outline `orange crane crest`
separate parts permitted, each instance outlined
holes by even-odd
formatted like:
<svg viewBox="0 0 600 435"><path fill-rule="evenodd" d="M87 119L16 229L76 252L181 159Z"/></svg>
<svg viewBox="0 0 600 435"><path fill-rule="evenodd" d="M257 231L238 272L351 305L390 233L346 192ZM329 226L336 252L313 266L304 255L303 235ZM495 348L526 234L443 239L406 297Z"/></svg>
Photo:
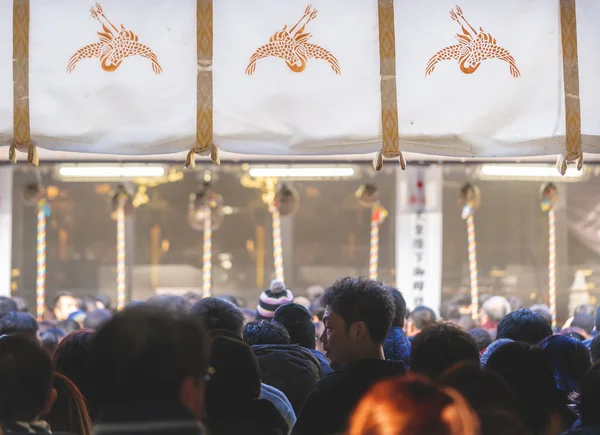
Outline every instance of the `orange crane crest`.
<svg viewBox="0 0 600 435"><path fill-rule="evenodd" d="M459 44L449 46L442 49L432 56L427 65L425 75L427 76L432 73L439 62L446 60L457 60L461 71L465 74L473 74L480 66L483 61L489 59L499 59L509 63L510 73L514 78L520 77L520 72L516 65L516 63L509 51L497 45L496 39L490 34L486 32L480 27L478 31L470 25L464 17L460 7L456 6L450 13L451 18L461 27L462 33L455 34Z"/></svg>
<svg viewBox="0 0 600 435"><path fill-rule="evenodd" d="M104 71L113 72L119 67L125 58L137 55L147 58L151 61L153 70L157 75L163 72L162 68L155 53L147 46L139 42L137 34L127 29L122 24L120 29L113 25L106 17L100 4L96 3L90 10L91 16L99 22L103 30L96 33L101 41L82 47L71 57L67 66L67 73L71 73L74 69L80 60L88 58L96 58L100 59L101 66Z"/></svg>
<svg viewBox="0 0 600 435"><path fill-rule="evenodd" d="M255 72L257 61L264 58L273 56L284 60L286 64L291 71L299 73L305 70L308 59L314 58L324 60L329 63L330 67L336 74L341 75L341 69L337 58L330 52L324 48L308 42L312 35L311 33L305 33L305 29L308 23L317 17L318 11L309 5L306 9L302 18L293 26L289 30L286 24L282 30L274 33L270 38L269 43L258 48L255 53L251 56L250 61L246 69L246 74L251 75Z"/></svg>

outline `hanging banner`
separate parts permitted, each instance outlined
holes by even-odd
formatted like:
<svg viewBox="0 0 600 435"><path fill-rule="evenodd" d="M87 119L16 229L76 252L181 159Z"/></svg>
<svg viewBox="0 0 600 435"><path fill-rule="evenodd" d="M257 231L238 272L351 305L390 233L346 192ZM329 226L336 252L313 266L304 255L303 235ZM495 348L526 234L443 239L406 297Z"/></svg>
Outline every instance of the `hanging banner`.
<svg viewBox="0 0 600 435"><path fill-rule="evenodd" d="M410 310L417 306L424 305L439 313L441 301L442 257L442 204L443 176L441 166L434 165L427 167L409 167L407 171L398 171L397 176L396 250L396 283L403 295Z"/></svg>

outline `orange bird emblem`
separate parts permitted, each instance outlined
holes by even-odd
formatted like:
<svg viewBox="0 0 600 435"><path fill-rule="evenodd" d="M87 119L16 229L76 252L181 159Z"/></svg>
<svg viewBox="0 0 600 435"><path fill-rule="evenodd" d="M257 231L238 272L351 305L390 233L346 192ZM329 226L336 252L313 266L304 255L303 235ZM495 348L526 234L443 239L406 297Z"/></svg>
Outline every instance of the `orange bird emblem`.
<svg viewBox="0 0 600 435"><path fill-rule="evenodd" d="M246 74L251 75L256 71L256 62L260 59L273 56L284 60L289 69L294 72L301 72L305 70L308 59L313 58L327 61L335 73L340 75L341 71L339 63L336 57L327 50L317 45L307 42L313 34L304 32L308 23L317 17L318 11L309 5L300 21L289 29L286 24L282 30L275 33L270 37L269 43L258 48L255 53L251 56L250 61L246 69Z"/></svg>
<svg viewBox="0 0 600 435"><path fill-rule="evenodd" d="M80 49L71 57L67 66L67 73L71 73L74 69L80 60L88 58L96 58L100 59L101 66L104 71L113 72L119 67L125 58L137 55L147 58L151 61L153 70L157 75L163 72L157 57L150 48L138 41L138 36L134 33L123 26L119 29L110 22L106 17L101 6L97 3L90 10L91 16L98 20L102 28L102 32L97 32L100 41L86 46Z"/></svg>
<svg viewBox="0 0 600 435"><path fill-rule="evenodd" d="M478 31L471 26L464 17L460 7L457 5L455 9L450 11L451 18L458 23L461 28L462 32L455 35L459 43L442 49L432 56L426 68L426 76L430 75L434 70L437 63L446 60L458 60L461 71L466 74L471 74L475 72L484 60L491 59L499 59L508 63L511 75L516 78L520 76L520 72L516 65L515 61L511 54L505 49L497 45L496 39L490 34L486 32L480 27Z"/></svg>

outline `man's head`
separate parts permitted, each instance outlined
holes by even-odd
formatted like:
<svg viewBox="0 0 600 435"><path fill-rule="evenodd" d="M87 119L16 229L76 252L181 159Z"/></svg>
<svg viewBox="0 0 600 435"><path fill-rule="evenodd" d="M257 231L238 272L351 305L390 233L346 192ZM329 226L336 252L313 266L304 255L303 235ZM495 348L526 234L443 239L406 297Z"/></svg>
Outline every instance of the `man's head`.
<svg viewBox="0 0 600 435"><path fill-rule="evenodd" d="M491 324L496 324L509 313L511 308L509 303L504 297L498 296L492 296L483 303L480 310L480 321L482 325Z"/></svg>
<svg viewBox="0 0 600 435"><path fill-rule="evenodd" d="M552 323L552 314L549 307L547 305L543 304L536 304L532 306L531 306L530 310L534 313L540 315L550 326Z"/></svg>
<svg viewBox="0 0 600 435"><path fill-rule="evenodd" d="M423 330L426 326L436 322L436 316L433 310L427 307L423 306L417 306L409 315L407 325L407 335L411 337L415 336Z"/></svg>
<svg viewBox="0 0 600 435"><path fill-rule="evenodd" d="M470 329L469 333L476 343L479 351L485 350L492 342L491 335L484 329L480 328Z"/></svg>
<svg viewBox="0 0 600 435"><path fill-rule="evenodd" d="M250 322L245 325L243 332L243 340L249 345L281 345L290 344L290 335L283 325L275 321L259 320L258 321Z"/></svg>
<svg viewBox="0 0 600 435"><path fill-rule="evenodd" d="M17 306L17 311L26 313L29 312L29 307L27 301L22 297L16 296L11 297L16 304Z"/></svg>
<svg viewBox="0 0 600 435"><path fill-rule="evenodd" d="M186 316L188 313L191 306L189 302L181 296L168 294L162 294L160 295L155 295L149 298L147 301L148 304L156 307L164 309L173 313L180 316Z"/></svg>
<svg viewBox="0 0 600 435"><path fill-rule="evenodd" d="M303 347L310 349L315 349L316 342L315 333L315 327L311 315L306 308L301 305L294 303L279 306L275 312L273 320L283 325L289 333L290 339L290 344L298 344Z"/></svg>
<svg viewBox="0 0 600 435"><path fill-rule="evenodd" d="M549 324L542 317L528 309L522 309L511 313L504 317L497 326L497 338L508 338L517 341L533 344L537 344L548 336L552 335L552 330Z"/></svg>
<svg viewBox="0 0 600 435"><path fill-rule="evenodd" d="M77 300L71 293L67 292L59 292L54 299L53 308L53 312L55 317L57 321L67 320L72 313L79 310L79 306Z"/></svg>
<svg viewBox="0 0 600 435"><path fill-rule="evenodd" d="M112 316L112 314L109 310L105 309L98 309L87 314L83 323L84 328L88 329L97 330L102 326L109 321Z"/></svg>
<svg viewBox="0 0 600 435"><path fill-rule="evenodd" d="M585 313L576 314L573 319L571 323L571 327L575 327L583 329L587 334L591 334L594 328L595 324L595 320L593 316L589 314Z"/></svg>
<svg viewBox="0 0 600 435"><path fill-rule="evenodd" d="M235 305L227 300L213 297L208 297L197 302L192 306L189 315L201 322L207 331L220 330L227 330L241 337L244 323L244 316L241 310Z"/></svg>
<svg viewBox="0 0 600 435"><path fill-rule="evenodd" d="M56 391L52 389L53 370L49 355L41 347L38 343L23 337L16 335L0 337L0 421L6 424L19 421L24 422L34 421L39 415L44 414L50 410L56 398Z"/></svg>
<svg viewBox="0 0 600 435"><path fill-rule="evenodd" d="M405 322L407 310L406 303L404 298L401 292L397 289L391 286L385 286L389 291L393 299L395 307L395 315L393 321L392 326L397 327L403 328Z"/></svg>
<svg viewBox="0 0 600 435"><path fill-rule="evenodd" d="M38 325L35 319L30 315L26 313L15 312L11 312L0 318L0 335L9 334L17 334L22 335L30 339L36 339L37 335Z"/></svg>
<svg viewBox="0 0 600 435"><path fill-rule="evenodd" d="M178 316L164 309L150 306L138 306L122 310L98 331L92 344L91 357L95 361L97 378L95 399L99 412L106 408L153 402L180 403L186 406L200 419L203 415L204 403L204 378L208 371L209 359L209 341L205 332L201 325L192 319Z"/></svg>
<svg viewBox="0 0 600 435"><path fill-rule="evenodd" d="M332 368L340 367L356 360L383 355L382 345L391 327L395 312L394 300L385 285L377 281L363 277L357 278L347 277L337 281L326 290L321 299L321 304L326 307L323 321L325 328L320 337L326 356L330 359Z"/></svg>
<svg viewBox="0 0 600 435"><path fill-rule="evenodd" d="M410 369L415 372L425 374L432 378L437 377L446 370L458 363L471 361L479 363L479 351L475 342L469 334L453 324L440 322L428 325L425 329L412 340L411 349Z"/></svg>
<svg viewBox="0 0 600 435"><path fill-rule="evenodd" d="M0 296L0 318L9 313L9 312L13 312L18 311L18 307L15 301L8 297L4 296Z"/></svg>

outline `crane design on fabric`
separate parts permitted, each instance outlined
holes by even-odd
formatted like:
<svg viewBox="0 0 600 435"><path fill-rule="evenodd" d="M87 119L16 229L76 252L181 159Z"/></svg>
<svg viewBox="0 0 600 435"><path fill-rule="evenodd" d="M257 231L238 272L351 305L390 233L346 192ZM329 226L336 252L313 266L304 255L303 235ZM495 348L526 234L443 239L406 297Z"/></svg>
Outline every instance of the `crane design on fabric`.
<svg viewBox="0 0 600 435"><path fill-rule="evenodd" d="M251 56L250 61L246 69L246 74L251 75L256 71L256 62L260 59L273 56L284 60L286 64L291 71L299 73L305 70L308 59L321 59L328 62L335 73L341 76L341 69L337 58L330 52L324 48L308 42L313 34L304 32L308 23L317 17L318 11L309 5L300 21L289 29L286 24L282 30L275 33L270 37L269 43L258 48L255 53Z"/></svg>
<svg viewBox="0 0 600 435"><path fill-rule="evenodd" d="M458 44L449 46L437 52L429 61L426 68L426 76L430 75L434 70L437 63L446 60L458 60L461 71L465 74L473 74L479 67L484 60L491 59L499 59L508 63L510 68L510 74L515 78L520 77L520 72L516 65L515 61L509 51L497 45L496 39L490 34L486 32L480 27L478 31L470 25L464 17L460 7L457 5L455 9L450 11L451 18L458 23L463 32L455 35L459 43Z"/></svg>
<svg viewBox="0 0 600 435"><path fill-rule="evenodd" d="M121 64L125 58L138 55L146 58L151 61L153 70L157 75L163 72L162 68L155 53L148 47L138 41L138 37L133 31L126 29L121 23L121 30L114 26L106 17L101 6L97 3L90 10L91 16L99 21L103 31L97 32L100 41L81 48L71 57L67 66L67 73L71 73L74 69L79 61L83 59L95 58L99 58L103 70L109 72L114 72Z"/></svg>

